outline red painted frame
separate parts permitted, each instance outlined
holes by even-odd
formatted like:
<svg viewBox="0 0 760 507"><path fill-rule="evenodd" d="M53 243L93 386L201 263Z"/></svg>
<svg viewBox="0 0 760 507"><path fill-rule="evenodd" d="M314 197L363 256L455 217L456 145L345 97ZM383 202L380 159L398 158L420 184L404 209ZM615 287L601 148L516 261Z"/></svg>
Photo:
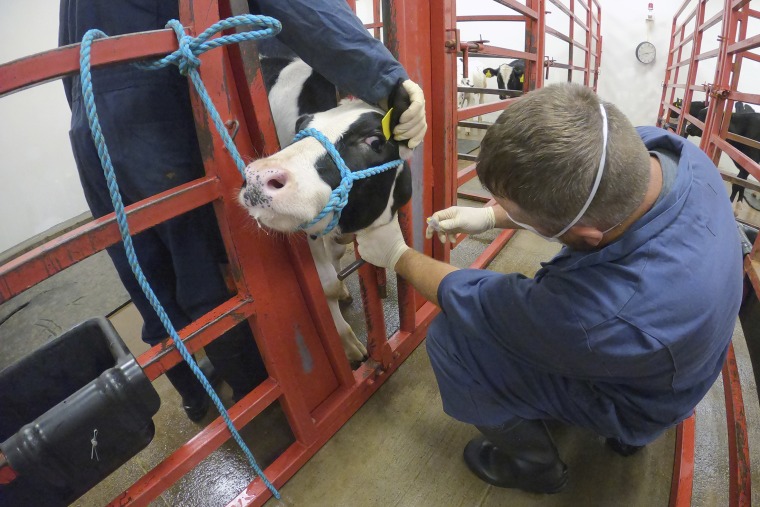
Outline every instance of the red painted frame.
<svg viewBox="0 0 760 507"><path fill-rule="evenodd" d="M400 329L388 338L377 292L379 275L369 264L359 271L372 358L355 371L350 370L325 301L306 242L261 234L232 197L241 184L240 177L193 91L192 98L199 138L208 140L202 147L206 176L128 207L130 229L135 233L206 203L213 203L228 256L237 294L179 332L191 352L197 350L243 320L250 324L270 377L229 410L235 426L241 428L277 400L281 404L296 441L264 471L276 486L282 486L391 375L422 340L438 309L421 298L402 280L398 280ZM414 161L423 173L422 210L424 216L455 203L459 184L456 168L456 125L463 114L479 115L478 109L456 112L456 59L461 47L458 35L455 0L373 0L373 22L367 25L376 37L380 35L426 94L430 130ZM204 53L200 72L222 119L236 119L240 125L235 141L242 154L254 158L279 149L254 48L233 46ZM5 300L116 242L119 238L113 214L74 230L0 267L0 302ZM111 505L147 505L230 437L219 417L115 499ZM78 44L0 65L0 97L78 71ZM519 12L526 25L525 52L479 45L474 51L495 56L510 55L527 59L525 91L539 87L543 84L544 0L495 0ZM163 30L94 41L92 52L93 66L156 57L177 48L173 33ZM180 0L180 19L193 35L232 13L227 0ZM138 357L150 379L154 379L181 360L171 343L166 341ZM271 495L259 479L254 479L229 505L262 505ZM485 268L516 231L503 231L471 267ZM304 372L297 348L287 343L297 330L313 358L312 371ZM405 235L411 241L414 227L425 226L408 205L399 212ZM441 260L449 259L450 246L430 241L416 247ZM0 465L0 478L14 480L10 467ZM595 40L600 53L601 37Z"/></svg>
<svg viewBox="0 0 760 507"><path fill-rule="evenodd" d="M723 0L722 10L706 20L705 13L708 0L685 0L673 18L670 46L658 116L658 125L673 130L669 115L674 112L680 114L675 132L681 132L688 121L704 129L700 146L717 165L722 150L756 177L760 176L760 167L728 143L727 138L745 144L753 144L751 140L728 133L728 127L735 100L760 103L760 95L741 93L737 90L743 57L760 61L760 55L748 52L760 46L760 36L747 37L747 22L750 17L760 18L760 13L749 8L747 0ZM746 420L735 354L731 345L722 373L725 397L729 450L729 506L751 505L751 479ZM676 452L670 502L671 507L691 505L694 461L694 425L693 416L679 425L676 438ZM710 100L705 123L684 112L689 110L694 91L705 91ZM714 83L699 86L695 84L699 62L712 58L717 59ZM760 294L760 279L758 275L757 248L756 244L751 254L744 260L745 271L756 293ZM722 22L718 49L705 52L700 51L704 32ZM678 89L683 90L683 101L680 108L673 104ZM679 83L679 71L688 65L686 83ZM691 42L692 46L689 57L684 55L684 47ZM721 173L724 179L741 184L740 180Z"/></svg>
<svg viewBox="0 0 760 507"><path fill-rule="evenodd" d="M561 0L546 0L568 16L568 33L566 34L547 26L545 29L547 34L566 42L568 46L568 64L559 63L552 59L547 59L545 79L548 79L550 68L567 69L567 82L573 82L573 71L583 72L583 84L596 91L600 69L602 44L601 25L601 7L597 1L590 2L586 0L567 0L567 5ZM584 51L584 65L580 66L574 64L574 47ZM576 25L581 29L584 43L576 40ZM577 5L583 9L583 14L576 10Z"/></svg>

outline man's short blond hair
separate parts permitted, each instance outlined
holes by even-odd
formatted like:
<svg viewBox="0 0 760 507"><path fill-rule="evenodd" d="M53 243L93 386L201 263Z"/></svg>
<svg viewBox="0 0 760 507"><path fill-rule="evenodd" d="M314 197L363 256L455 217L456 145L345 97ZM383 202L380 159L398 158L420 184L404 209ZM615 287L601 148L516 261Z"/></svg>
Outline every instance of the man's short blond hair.
<svg viewBox="0 0 760 507"><path fill-rule="evenodd" d="M529 93L505 110L484 137L477 163L477 172L482 184L495 196L506 198L515 203L548 232L558 232L574 219L589 197L599 167L603 145L602 118L599 106L601 100L591 89L577 84L564 83L544 87ZM604 229L617 225L626 219L642 202L649 184L650 164L648 151L631 123L615 105L603 101L608 120L608 139L605 169L596 195L579 223Z"/></svg>

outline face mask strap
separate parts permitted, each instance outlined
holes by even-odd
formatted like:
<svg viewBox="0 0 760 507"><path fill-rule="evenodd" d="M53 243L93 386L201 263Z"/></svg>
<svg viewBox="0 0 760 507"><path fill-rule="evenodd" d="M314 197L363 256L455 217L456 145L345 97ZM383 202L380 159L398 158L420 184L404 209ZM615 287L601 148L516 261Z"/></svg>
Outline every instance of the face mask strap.
<svg viewBox="0 0 760 507"><path fill-rule="evenodd" d="M605 166L608 134L608 123L605 109L602 103L599 104L603 122L603 127L602 131L603 135L603 146L601 158L595 181L589 196L583 207L573 220L563 229L558 233L553 236L553 238L557 238L563 235L581 219L591 204L598 190Z"/></svg>

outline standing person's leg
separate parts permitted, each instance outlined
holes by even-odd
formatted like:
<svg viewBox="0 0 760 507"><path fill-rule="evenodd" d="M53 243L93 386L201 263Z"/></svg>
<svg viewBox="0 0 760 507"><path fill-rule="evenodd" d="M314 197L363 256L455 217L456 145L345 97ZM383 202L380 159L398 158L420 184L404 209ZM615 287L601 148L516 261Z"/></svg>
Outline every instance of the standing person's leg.
<svg viewBox="0 0 760 507"><path fill-rule="evenodd" d="M194 121L187 91L187 84L183 78L180 86L145 86L131 92L128 97L132 105L131 117L114 126L115 136L124 144L134 147L133 151L117 153L113 160L133 168L133 175L125 191L144 198L203 176L204 168L196 136ZM173 299L189 320L195 320L231 297L221 269L227 260L212 205L208 204L174 218L154 227L168 252L175 279ZM267 374L249 327L244 323L229 331L205 347L208 356L222 378L232 387L234 398L239 399L266 378Z"/></svg>
<svg viewBox="0 0 760 507"><path fill-rule="evenodd" d="M441 394L444 411L455 419L475 425L482 435L474 438L465 447L464 458L467 465L481 480L500 487L517 488L533 492L554 493L563 489L567 480L567 468L562 460L541 418L548 416L540 410L519 406L526 401L510 406L508 401L511 395L500 381L494 382L496 376L489 375L487 371L508 371L506 377L518 377L526 372L497 345L477 338L454 335L442 313L430 326L426 343L428 352Z"/></svg>
<svg viewBox="0 0 760 507"><path fill-rule="evenodd" d="M208 205L176 218L162 226L162 234L174 253L172 259L177 277L177 301L192 319L197 319L232 296L224 279L223 266L227 261L213 209ZM238 400L268 377L267 373L251 332L248 323L241 323L205 347L208 356L223 379L232 387L234 400Z"/></svg>
<svg viewBox="0 0 760 507"><path fill-rule="evenodd" d="M72 148L86 199L94 217L98 218L112 212L113 208L100 161L91 137L80 98L72 103L73 120L70 135ZM180 330L190 321L176 302L175 293L176 282L170 255L155 230L151 229L133 236L133 242L138 259L148 280L175 327ZM145 297L131 270L122 245L118 243L106 249L122 282L143 319L142 340L153 345L166 338L166 331L155 312ZM183 406L189 418L194 421L203 417L208 409L208 397L186 363L181 362L167 372L167 377L182 397ZM122 163L117 166L117 181L128 189L134 187L130 180L135 175L119 156L122 147L117 144L110 150L116 153ZM98 103L107 112L111 97L106 92ZM103 121L107 140L113 132L108 121ZM134 201L122 191L122 197L127 205ZM207 369L208 374L214 374Z"/></svg>

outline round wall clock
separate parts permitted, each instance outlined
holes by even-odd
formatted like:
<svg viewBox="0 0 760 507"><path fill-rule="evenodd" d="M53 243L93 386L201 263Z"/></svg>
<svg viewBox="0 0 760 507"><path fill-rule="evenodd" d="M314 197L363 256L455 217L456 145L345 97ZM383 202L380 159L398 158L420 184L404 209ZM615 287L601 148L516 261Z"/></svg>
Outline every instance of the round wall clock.
<svg viewBox="0 0 760 507"><path fill-rule="evenodd" d="M656 54L656 49L654 45L648 41L644 41L639 44L636 48L635 53L637 58L641 63L648 64L654 62Z"/></svg>

